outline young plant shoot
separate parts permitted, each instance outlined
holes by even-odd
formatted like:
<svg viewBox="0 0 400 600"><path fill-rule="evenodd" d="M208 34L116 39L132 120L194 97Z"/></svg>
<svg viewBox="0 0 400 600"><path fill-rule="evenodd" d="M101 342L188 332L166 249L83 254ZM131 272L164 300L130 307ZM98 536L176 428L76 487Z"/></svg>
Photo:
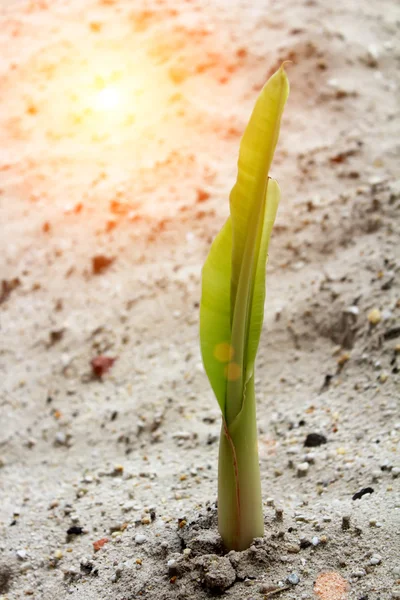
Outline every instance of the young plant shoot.
<svg viewBox="0 0 400 600"><path fill-rule="evenodd" d="M254 366L263 322L265 294L265 274L270 236L276 215L280 194L277 182L268 176L279 134L281 117L289 91L288 80L283 66L272 76L261 91L240 144L237 179L230 195L230 216L212 244L202 272L202 293L200 311L200 342L204 366L222 413L222 423L219 452L218 503L219 532L227 549L242 550L248 548L255 537L263 537L264 529L258 452L254 374Z"/></svg>

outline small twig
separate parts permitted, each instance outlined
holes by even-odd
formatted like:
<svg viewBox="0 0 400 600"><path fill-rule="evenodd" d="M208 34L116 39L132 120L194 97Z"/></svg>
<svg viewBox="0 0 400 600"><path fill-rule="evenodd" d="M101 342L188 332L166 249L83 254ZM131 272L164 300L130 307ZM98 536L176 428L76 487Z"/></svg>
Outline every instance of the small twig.
<svg viewBox="0 0 400 600"><path fill-rule="evenodd" d="M270 597L278 594L289 589L291 587L289 586L285 586L283 587L279 587L271 591L264 595L264 598L268 598Z"/></svg>

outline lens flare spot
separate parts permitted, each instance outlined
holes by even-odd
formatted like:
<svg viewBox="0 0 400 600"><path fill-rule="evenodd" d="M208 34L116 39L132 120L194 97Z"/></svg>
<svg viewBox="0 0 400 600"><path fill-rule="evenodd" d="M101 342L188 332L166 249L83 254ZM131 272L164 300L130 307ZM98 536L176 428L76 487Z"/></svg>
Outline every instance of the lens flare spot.
<svg viewBox="0 0 400 600"><path fill-rule="evenodd" d="M225 376L228 381L236 381L240 378L241 374L241 369L240 365L234 362L230 362L229 364L225 366L224 373Z"/></svg>
<svg viewBox="0 0 400 600"><path fill-rule="evenodd" d="M234 349L229 343L225 342L216 345L214 351L214 356L218 361L223 362L228 362L233 358L234 354Z"/></svg>
<svg viewBox="0 0 400 600"><path fill-rule="evenodd" d="M114 86L106 86L97 93L95 100L95 109L102 112L107 111L113 111L119 108L121 104L121 95L120 91Z"/></svg>

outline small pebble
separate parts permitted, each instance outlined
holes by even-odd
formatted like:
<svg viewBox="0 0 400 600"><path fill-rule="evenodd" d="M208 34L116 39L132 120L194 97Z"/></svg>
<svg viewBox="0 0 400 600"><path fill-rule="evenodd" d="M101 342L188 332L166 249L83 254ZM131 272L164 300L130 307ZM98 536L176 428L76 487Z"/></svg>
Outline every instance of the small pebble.
<svg viewBox="0 0 400 600"><path fill-rule="evenodd" d="M282 522L283 520L283 509L281 508L276 507L275 510L275 517L277 521Z"/></svg>
<svg viewBox="0 0 400 600"><path fill-rule="evenodd" d="M327 439L324 435L316 433L311 433L309 434L308 434L305 440L304 445L306 447L317 447L323 444L327 443Z"/></svg>
<svg viewBox="0 0 400 600"><path fill-rule="evenodd" d="M119 530L117 531L112 532L111 536L113 539L117 539L118 538L122 535L122 531Z"/></svg>
<svg viewBox="0 0 400 600"><path fill-rule="evenodd" d="M373 555L369 561L369 565L373 566L378 565L382 562L382 557L378 554L373 554Z"/></svg>
<svg viewBox="0 0 400 600"><path fill-rule="evenodd" d="M55 436L55 443L56 445L65 446L67 443L67 435L62 431L58 431Z"/></svg>
<svg viewBox="0 0 400 600"><path fill-rule="evenodd" d="M302 462L304 463L300 463L297 467L297 476L299 477L303 477L308 473L309 467L309 463L307 462Z"/></svg>
<svg viewBox="0 0 400 600"><path fill-rule="evenodd" d="M182 431L181 432L177 432L172 435L173 439L184 440L189 440L192 436L190 432Z"/></svg>
<svg viewBox="0 0 400 600"><path fill-rule="evenodd" d="M135 537L135 543L140 545L145 543L147 541L147 537L145 535L141 534L137 534Z"/></svg>
<svg viewBox="0 0 400 600"><path fill-rule="evenodd" d="M323 544L326 544L328 541L328 537L326 535L322 535L320 538L320 542Z"/></svg>
<svg viewBox="0 0 400 600"><path fill-rule="evenodd" d="M345 352L341 354L337 360L337 363L339 367L343 367L344 364L349 361L351 356L349 352Z"/></svg>
<svg viewBox="0 0 400 600"><path fill-rule="evenodd" d="M17 558L22 561L27 559L27 551L23 549L20 550L17 550L16 553Z"/></svg>
<svg viewBox="0 0 400 600"><path fill-rule="evenodd" d="M361 499L364 495L374 493L374 489L370 487L366 487L368 488L363 488L358 492L355 493L352 498L353 501Z"/></svg>
<svg viewBox="0 0 400 600"><path fill-rule="evenodd" d="M309 463L310 464L315 464L315 454L311 453L307 453L304 457L305 462Z"/></svg>
<svg viewBox="0 0 400 600"><path fill-rule="evenodd" d="M355 578L361 578L367 575L365 569L360 569L351 573L351 576Z"/></svg>
<svg viewBox="0 0 400 600"><path fill-rule="evenodd" d="M21 565L20 570L21 573L24 573L32 569L33 569L33 565L29 562L25 562L25 563Z"/></svg>
<svg viewBox="0 0 400 600"><path fill-rule="evenodd" d="M287 582L291 584L292 585L296 585L298 584L300 580L299 576L295 573L291 573L287 578Z"/></svg>
<svg viewBox="0 0 400 600"><path fill-rule="evenodd" d="M380 470L373 470L371 474L372 480L374 483L378 482L381 477L382 474Z"/></svg>
<svg viewBox="0 0 400 600"><path fill-rule="evenodd" d="M374 325L378 324L381 320L381 313L379 309L377 308L373 308L368 314L368 321L373 325Z"/></svg>
<svg viewBox="0 0 400 600"><path fill-rule="evenodd" d="M168 569L172 570L176 568L177 564L176 560L175 559L171 559L167 561L167 565Z"/></svg>
<svg viewBox="0 0 400 600"><path fill-rule="evenodd" d="M311 540L312 545L315 546L319 545L320 541L320 539L316 536L314 536Z"/></svg>
<svg viewBox="0 0 400 600"><path fill-rule="evenodd" d="M389 376L387 372L384 371L380 373L379 378L379 382L381 383L385 383L387 380Z"/></svg>
<svg viewBox="0 0 400 600"><path fill-rule="evenodd" d="M350 516L348 515L346 515L342 517L342 524L341 526L342 530L346 530L350 529Z"/></svg>

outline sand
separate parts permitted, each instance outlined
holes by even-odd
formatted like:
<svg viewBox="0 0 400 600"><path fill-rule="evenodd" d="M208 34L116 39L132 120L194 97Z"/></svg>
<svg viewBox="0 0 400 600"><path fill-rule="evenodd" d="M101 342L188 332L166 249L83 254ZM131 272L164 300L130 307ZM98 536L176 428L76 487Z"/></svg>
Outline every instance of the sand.
<svg viewBox="0 0 400 600"><path fill-rule="evenodd" d="M399 116L400 7L394 1L368 2L314 0L265 2L245 0L138 2L125 0L30 2L2 0L0 24L0 281L0 599L75 600L201 600L220 596L236 600L281 599L384 600L400 597L399 490L400 235ZM260 459L266 531L246 552L226 554L218 537L216 518L217 462L220 414L201 363L198 334L201 268L213 239L229 213L228 196L235 179L239 141L259 90L273 70L287 58L291 90L271 175L279 180L283 196L270 247L264 325L256 367Z"/></svg>

